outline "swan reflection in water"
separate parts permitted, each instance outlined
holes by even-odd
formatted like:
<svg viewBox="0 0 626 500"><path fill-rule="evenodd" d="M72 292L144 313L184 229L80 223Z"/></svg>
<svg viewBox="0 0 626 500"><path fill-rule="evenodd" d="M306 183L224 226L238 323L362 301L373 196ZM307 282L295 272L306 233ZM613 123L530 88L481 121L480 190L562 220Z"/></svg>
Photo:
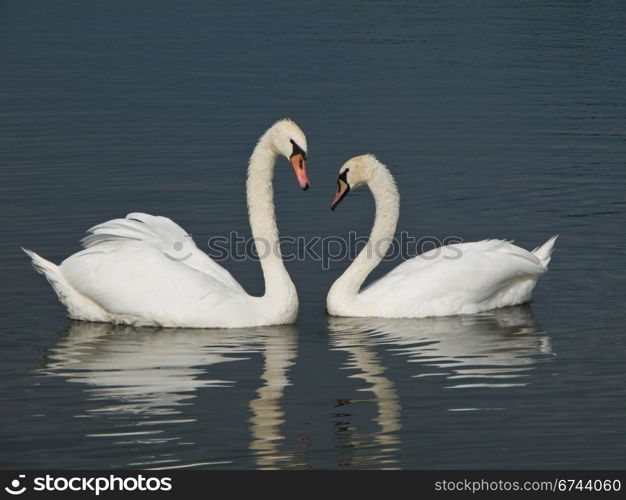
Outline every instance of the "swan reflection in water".
<svg viewBox="0 0 626 500"><path fill-rule="evenodd" d="M394 354L408 355L408 360L436 370L423 370L415 376L441 375L454 382L449 388L474 386L485 387L504 387L525 385L523 378L540 357L553 357L550 340L546 333L539 330L533 318L529 305L501 309L469 316L415 319L357 318L330 318L329 326L335 338L343 337L342 345L347 345L351 336L367 340L367 345L391 345ZM469 383L459 383L458 379L472 379Z"/></svg>
<svg viewBox="0 0 626 500"><path fill-rule="evenodd" d="M251 436L250 448L260 468L276 466L288 458L280 450L281 433L279 429L285 418L280 404L284 389L289 383L288 370L297 354L297 330L292 326L267 327L243 329L152 329L108 324L73 321L67 331L61 334L57 346L49 351L45 365L39 371L45 374L64 378L69 382L83 384L87 387L88 400L96 405L88 411L89 415L114 415L115 432L88 434L92 437L107 437L117 439L116 444L156 444L179 439L181 437L161 437L162 430L156 430L156 426L196 422L196 418L184 415L184 406L192 405L200 389L232 387L238 382L209 377L210 371L216 364L247 360L254 354L261 354L264 359L262 383L250 405L252 415L249 421ZM132 465L150 466L173 463L173 467L198 466L221 463L207 462L179 465L176 456L164 460L136 463Z"/></svg>
<svg viewBox="0 0 626 500"><path fill-rule="evenodd" d="M526 385L525 378L538 360L553 357L549 335L539 330L533 318L530 305L500 309L475 315L417 319L328 317L332 348L350 353L344 368L358 372L351 377L362 379L368 386L359 390L373 393L378 413L374 419L379 431L369 434L353 434L339 446L356 447L376 447L379 454L353 458L351 464L356 460L383 464L392 464L400 443L398 432L401 428L401 402L394 383L386 374L383 358L376 348L382 348L396 355L406 356L408 362L419 363L414 378L437 375L445 378L446 388L506 388ZM356 402L342 399L341 405Z"/></svg>
<svg viewBox="0 0 626 500"><path fill-rule="evenodd" d="M373 433L355 432L353 425L340 421L349 416L341 410L336 416L340 419L337 423L336 436L340 442L339 447L343 448L374 449L378 450L363 456L354 456L340 464L344 466L359 464L374 463L380 466L390 467L397 461L394 456L398 450L399 439L396 434L400 429L401 406L394 382L385 376L385 369L377 354L370 344L369 332L367 324L371 318L349 318L329 317L329 328L331 333L330 342L334 349L349 352L349 357L345 365L345 369L358 371L351 377L361 379L368 385L358 390L373 393L378 415L372 420L379 426L379 431ZM371 402L371 399L340 399L336 406L341 407L348 405Z"/></svg>

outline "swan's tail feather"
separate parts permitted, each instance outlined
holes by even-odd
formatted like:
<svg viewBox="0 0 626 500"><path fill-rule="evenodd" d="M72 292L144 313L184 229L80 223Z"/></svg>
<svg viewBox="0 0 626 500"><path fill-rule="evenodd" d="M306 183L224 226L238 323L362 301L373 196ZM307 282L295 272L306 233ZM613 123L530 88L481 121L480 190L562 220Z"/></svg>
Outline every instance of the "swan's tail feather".
<svg viewBox="0 0 626 500"><path fill-rule="evenodd" d="M559 235L557 234L550 238L542 245L531 251L542 263L544 267L547 267L551 259L551 255L553 251L555 243Z"/></svg>
<svg viewBox="0 0 626 500"><path fill-rule="evenodd" d="M22 251L23 251L31 258L33 267L38 273L43 274L48 278L55 280L57 275L59 274L58 266L48 261L40 256L34 252L28 249L21 247Z"/></svg>
<svg viewBox="0 0 626 500"><path fill-rule="evenodd" d="M105 321L107 317L106 312L96 303L81 294L72 287L62 274L59 266L47 260L30 250L22 247L22 250L31 258L34 269L39 273L44 275L54 290L61 303L67 308L70 318L97 321Z"/></svg>
<svg viewBox="0 0 626 500"><path fill-rule="evenodd" d="M64 305L68 306L68 298L71 294L69 285L63 277L58 266L42 257L30 250L22 247L22 250L31 258L34 269L39 273L44 275L55 291L60 300Z"/></svg>

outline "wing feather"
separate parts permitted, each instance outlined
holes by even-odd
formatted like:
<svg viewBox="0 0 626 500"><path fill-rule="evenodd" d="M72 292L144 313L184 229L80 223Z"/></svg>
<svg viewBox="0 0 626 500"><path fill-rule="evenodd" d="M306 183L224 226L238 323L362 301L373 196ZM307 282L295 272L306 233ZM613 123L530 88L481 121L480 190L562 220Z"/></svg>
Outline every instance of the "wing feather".
<svg viewBox="0 0 626 500"><path fill-rule="evenodd" d="M517 280L526 277L535 277L545 273L545 266L535 255L504 240L485 240L477 242L454 244L434 249L419 255L402 263L387 274L371 284L362 291L363 296L385 301L424 303L446 298L452 298L460 303L464 301L480 302L488 299Z"/></svg>
<svg viewBox="0 0 626 500"><path fill-rule="evenodd" d="M159 250L169 259L182 265L187 266L212 278L221 284L238 292L245 292L240 284L234 279L230 273L198 248L190 235L178 224L166 217L136 212L128 214L125 219L115 219L93 226L86 232L90 233L80 241L85 249L95 249L103 244L108 246L130 242L140 242Z"/></svg>

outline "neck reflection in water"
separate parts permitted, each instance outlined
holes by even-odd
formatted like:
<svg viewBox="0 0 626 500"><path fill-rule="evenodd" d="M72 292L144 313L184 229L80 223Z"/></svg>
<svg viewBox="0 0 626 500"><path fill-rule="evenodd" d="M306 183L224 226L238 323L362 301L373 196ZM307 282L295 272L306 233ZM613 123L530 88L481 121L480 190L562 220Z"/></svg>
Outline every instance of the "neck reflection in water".
<svg viewBox="0 0 626 500"><path fill-rule="evenodd" d="M297 353L297 330L292 326L283 326L281 335L275 335L267 339L264 345L264 370L262 376L263 384L257 391L258 397L250 402L252 413L250 420L252 440L250 447L256 457L258 468L271 469L293 463L293 456L281 452L280 443L284 438L279 429L285 418L281 405L284 390L290 383L288 376L289 367L294 364Z"/></svg>
<svg viewBox="0 0 626 500"><path fill-rule="evenodd" d="M259 466L268 467L280 464L287 458L280 450L281 425L284 421L281 400L284 388L289 385L288 370L297 355L297 330L292 326L265 327L242 329L167 329L135 328L128 326L74 321L60 336L56 347L49 352L40 373L63 378L69 382L87 385L88 401L95 404L88 411L89 416L97 416L110 419L111 432L93 433L88 436L99 438L113 438L116 445L133 444L158 445L168 441L180 440L180 436L162 437L163 428L195 422L197 418L188 418L184 406L193 405L200 389L231 388L238 382L208 377L209 370L217 364L250 359L250 354L263 354L264 362L261 385L249 405L252 415L250 419L251 442L249 446ZM129 465L163 469L223 464L228 462L200 462L183 464L174 456L167 458L162 456L146 462L135 462Z"/></svg>
<svg viewBox="0 0 626 500"><path fill-rule="evenodd" d="M373 464L390 468L397 461L394 456L398 450L399 439L396 434L400 429L401 405L394 383L385 376L385 369L372 346L367 325L368 318L357 318L329 317L329 326L331 337L331 344L334 349L349 352L349 357L344 368L357 371L353 378L362 379L369 387L358 390L372 392L374 396L373 400L377 408L377 415L373 420L380 427L378 431L370 434L363 432L353 433L353 426L338 422L336 435L340 441L339 448L377 448L377 452L363 456L354 457L340 465ZM337 406L342 407L349 404L370 402L372 399L360 399L339 400ZM341 420L348 415L340 411L335 415Z"/></svg>
<svg viewBox="0 0 626 500"><path fill-rule="evenodd" d="M527 385L528 372L540 360L554 357L549 336L537 328L529 305L501 309L469 316L409 319L328 317L333 349L349 352L344 368L358 372L351 377L362 379L368 386L359 390L372 392L375 398L368 400L341 400L340 405L373 401L377 408L377 415L373 420L379 429L372 433L342 433L340 447L375 449L364 456L352 456L350 465L357 461L385 466L395 463L400 444L399 432L401 428L401 399L384 363L384 350L392 351L392 355L403 355L417 370L409 377L416 379L411 385L419 385L419 378L429 376L445 376L444 388L453 389L484 388L513 388ZM451 411L476 410L480 408L447 408ZM343 429L353 429L351 423L344 423Z"/></svg>

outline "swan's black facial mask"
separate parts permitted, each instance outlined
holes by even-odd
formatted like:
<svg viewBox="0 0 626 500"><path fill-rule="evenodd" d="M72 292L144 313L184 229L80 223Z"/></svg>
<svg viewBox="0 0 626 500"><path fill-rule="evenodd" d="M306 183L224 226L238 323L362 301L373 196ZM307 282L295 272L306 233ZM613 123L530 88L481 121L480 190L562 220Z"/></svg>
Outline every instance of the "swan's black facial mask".
<svg viewBox="0 0 626 500"><path fill-rule="evenodd" d="M293 140L290 140L291 143L293 147L292 152L291 156L290 154L290 159L299 154L302 155L303 160L306 161L307 159L307 155L305 151Z"/></svg>
<svg viewBox="0 0 626 500"><path fill-rule="evenodd" d="M350 191L350 186L347 180L349 169L346 169L339 175L337 180L338 188L337 192L331 204L331 210L334 210L336 207Z"/></svg>
<svg viewBox="0 0 626 500"><path fill-rule="evenodd" d="M306 162L307 156L305 151L301 148L292 140L289 141L292 143L293 148L292 153L290 156L290 162L293 166L296 177L300 186L303 190L307 190L310 185L306 171Z"/></svg>

